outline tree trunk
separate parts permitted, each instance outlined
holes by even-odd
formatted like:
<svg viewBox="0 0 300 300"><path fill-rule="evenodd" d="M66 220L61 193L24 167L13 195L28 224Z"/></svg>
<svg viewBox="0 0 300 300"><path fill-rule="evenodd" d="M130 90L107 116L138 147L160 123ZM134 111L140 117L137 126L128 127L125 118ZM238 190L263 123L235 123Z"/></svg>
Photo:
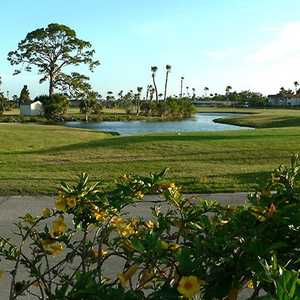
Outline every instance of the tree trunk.
<svg viewBox="0 0 300 300"><path fill-rule="evenodd" d="M54 77L52 73L50 73L49 88L49 96L51 97L53 95L54 91L54 85L53 78L54 80L53 76Z"/></svg>
<svg viewBox="0 0 300 300"><path fill-rule="evenodd" d="M166 101L167 92L168 78L169 73L167 70L166 75L165 85L164 96L164 101Z"/></svg>
<svg viewBox="0 0 300 300"><path fill-rule="evenodd" d="M154 89L155 89L156 101L157 103L158 101L158 93L156 84L155 80L155 76L153 75L152 74Z"/></svg>
<svg viewBox="0 0 300 300"><path fill-rule="evenodd" d="M183 98L183 80L181 80L181 89L180 98Z"/></svg>

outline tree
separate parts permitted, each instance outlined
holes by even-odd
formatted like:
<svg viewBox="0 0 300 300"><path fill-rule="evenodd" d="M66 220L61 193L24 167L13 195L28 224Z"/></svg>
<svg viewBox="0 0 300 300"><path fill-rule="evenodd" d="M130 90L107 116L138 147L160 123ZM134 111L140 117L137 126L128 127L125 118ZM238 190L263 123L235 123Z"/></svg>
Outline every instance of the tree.
<svg viewBox="0 0 300 300"><path fill-rule="evenodd" d="M155 80L155 76L158 69L158 67L156 66L151 66L152 77L154 88L155 93L156 97L156 101L158 102L158 93L156 84Z"/></svg>
<svg viewBox="0 0 300 300"><path fill-rule="evenodd" d="M226 95L228 95L232 89L232 87L231 86L227 86L225 90L226 91Z"/></svg>
<svg viewBox="0 0 300 300"><path fill-rule="evenodd" d="M137 87L137 91L138 93L136 95L136 112L137 116L139 115L140 111L140 99L143 88L141 87Z"/></svg>
<svg viewBox="0 0 300 300"><path fill-rule="evenodd" d="M204 87L205 96L207 97L207 92L208 94L209 88L208 87Z"/></svg>
<svg viewBox="0 0 300 300"><path fill-rule="evenodd" d="M29 103L31 102L30 95L27 85L23 85L25 86L23 87L20 93L19 100L19 105L22 104Z"/></svg>
<svg viewBox="0 0 300 300"><path fill-rule="evenodd" d="M295 90L295 95L297 95L298 88L299 84L298 81L296 81L294 82Z"/></svg>
<svg viewBox="0 0 300 300"><path fill-rule="evenodd" d="M193 101L196 97L196 92L195 88L192 88L193 95L192 97Z"/></svg>
<svg viewBox="0 0 300 300"><path fill-rule="evenodd" d="M47 81L49 81L49 96L53 95L55 89L60 81L64 80L63 68L70 66L77 66L81 64L87 65L91 71L100 64L98 60L93 60L95 50L91 49L92 45L88 42L77 38L75 31L65 25L57 24L50 24L46 27L37 29L27 34L24 40L19 43L17 50L9 52L8 59L11 65L24 65L26 71L31 71L34 66L38 68L38 73L44 76L40 79L40 83ZM14 74L18 74L23 70L17 69Z"/></svg>
<svg viewBox="0 0 300 300"><path fill-rule="evenodd" d="M0 115L2 115L6 109L7 107L7 100L4 95L4 94L1 90L1 86L2 82L1 75L0 77Z"/></svg>
<svg viewBox="0 0 300 300"><path fill-rule="evenodd" d="M81 110L85 115L85 121L88 122L90 114L94 111L99 111L100 109L98 103L97 98L99 98L97 93L92 88L89 82L89 77L75 72L70 75L64 75L63 81L60 81L59 85L62 90L69 95L70 98L80 101L80 106Z"/></svg>
<svg viewBox="0 0 300 300"><path fill-rule="evenodd" d="M168 80L169 74L171 70L172 67L170 67L172 66L167 64L166 67L166 75L165 84L164 97L164 101L166 100L167 94L167 90Z"/></svg>
<svg viewBox="0 0 300 300"><path fill-rule="evenodd" d="M181 90L180 94L180 98L184 97L183 96L183 83L184 77L181 77L181 88L180 92Z"/></svg>
<svg viewBox="0 0 300 300"><path fill-rule="evenodd" d="M52 96L44 95L39 96L35 98L36 101L40 101L43 105L44 110L44 114L47 119L55 120L59 120L59 121L63 119L63 115L67 110L68 104L68 100L66 96L62 94L53 94Z"/></svg>
<svg viewBox="0 0 300 300"><path fill-rule="evenodd" d="M124 96L123 95L124 91L123 90L119 90L121 91L118 93L119 100L121 100L122 101Z"/></svg>
<svg viewBox="0 0 300 300"><path fill-rule="evenodd" d="M145 100L147 101L149 96L150 91L151 93L152 85L148 85L147 88L146 92L146 96Z"/></svg>
<svg viewBox="0 0 300 300"><path fill-rule="evenodd" d="M189 97L189 88L190 87L186 86L187 97Z"/></svg>

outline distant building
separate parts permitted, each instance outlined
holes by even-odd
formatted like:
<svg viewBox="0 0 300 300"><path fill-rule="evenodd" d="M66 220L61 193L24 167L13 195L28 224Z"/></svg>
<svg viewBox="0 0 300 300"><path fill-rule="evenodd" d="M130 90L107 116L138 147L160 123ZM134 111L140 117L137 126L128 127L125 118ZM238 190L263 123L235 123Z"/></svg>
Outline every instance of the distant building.
<svg viewBox="0 0 300 300"><path fill-rule="evenodd" d="M36 102L30 102L21 104L20 107L20 115L23 116L40 116L44 114L43 104L39 101L34 101Z"/></svg>
<svg viewBox="0 0 300 300"><path fill-rule="evenodd" d="M269 95L268 98L268 103L272 106L293 107L300 106L300 97L284 97L277 95Z"/></svg>

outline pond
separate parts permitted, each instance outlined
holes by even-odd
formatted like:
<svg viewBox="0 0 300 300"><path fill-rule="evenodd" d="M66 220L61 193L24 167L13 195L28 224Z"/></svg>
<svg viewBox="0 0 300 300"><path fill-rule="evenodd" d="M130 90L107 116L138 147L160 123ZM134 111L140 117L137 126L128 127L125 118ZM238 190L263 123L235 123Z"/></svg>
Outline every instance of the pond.
<svg viewBox="0 0 300 300"><path fill-rule="evenodd" d="M67 122L65 125L68 127L89 129L108 132L116 132L122 135L132 135L148 133L159 132L182 132L205 131L218 131L229 130L252 129L243 127L232 125L216 123L213 120L218 118L235 116L239 116L241 114L225 113L197 113L191 118L186 119L178 121L161 121L156 122L150 121L116 121L94 122L87 123L85 122Z"/></svg>

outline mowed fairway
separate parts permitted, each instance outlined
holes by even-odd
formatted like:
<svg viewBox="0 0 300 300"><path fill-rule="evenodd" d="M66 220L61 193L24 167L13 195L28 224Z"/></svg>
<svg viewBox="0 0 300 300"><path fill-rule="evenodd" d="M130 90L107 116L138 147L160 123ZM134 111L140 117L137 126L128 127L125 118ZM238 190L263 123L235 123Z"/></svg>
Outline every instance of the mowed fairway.
<svg viewBox="0 0 300 300"><path fill-rule="evenodd" d="M194 192L247 191L253 190L261 179L269 176L270 171L282 163L288 163L292 154L300 151L300 128L295 127L272 129L247 130L232 132L191 133L178 135L174 134L167 134L125 137L112 136L107 134L76 129L72 129L56 126L49 126L17 124L0 124L0 138L1 142L0 157L0 194L53 194L61 181L73 181L80 172L87 172L93 180L98 179L108 180L111 185L117 177L125 173L145 174L161 170L166 167L170 168L168 179L176 181L183 186L185 191Z"/></svg>

